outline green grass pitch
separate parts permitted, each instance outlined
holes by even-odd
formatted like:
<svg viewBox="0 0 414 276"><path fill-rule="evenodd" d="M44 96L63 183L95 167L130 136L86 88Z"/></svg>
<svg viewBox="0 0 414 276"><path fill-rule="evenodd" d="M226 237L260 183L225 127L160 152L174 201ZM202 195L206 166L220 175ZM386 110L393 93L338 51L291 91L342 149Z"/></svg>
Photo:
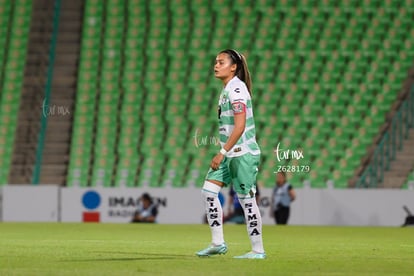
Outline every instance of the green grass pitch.
<svg viewBox="0 0 414 276"><path fill-rule="evenodd" d="M267 260L239 260L231 257L245 253L251 248L244 225L225 225L225 238L230 250L226 255L200 258L193 253L209 244L210 232L207 225L82 224L58 223L0 223L0 275L193 275L414 275L414 228L356 227L267 226L263 227L265 248L268 256Z"/></svg>

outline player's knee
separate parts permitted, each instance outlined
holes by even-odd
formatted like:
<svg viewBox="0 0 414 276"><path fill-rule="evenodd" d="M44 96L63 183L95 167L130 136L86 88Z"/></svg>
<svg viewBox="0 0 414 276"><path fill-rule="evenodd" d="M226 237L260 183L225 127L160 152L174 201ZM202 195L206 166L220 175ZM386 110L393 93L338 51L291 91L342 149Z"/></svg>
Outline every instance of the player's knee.
<svg viewBox="0 0 414 276"><path fill-rule="evenodd" d="M257 205L254 193L252 194L253 193L246 194L242 194L238 193L237 195L241 205L243 208L244 209L252 208L257 206Z"/></svg>
<svg viewBox="0 0 414 276"><path fill-rule="evenodd" d="M202 194L205 196L214 196L212 197L218 196L219 192L220 192L221 188L220 186L211 182L207 180L206 180L202 188Z"/></svg>

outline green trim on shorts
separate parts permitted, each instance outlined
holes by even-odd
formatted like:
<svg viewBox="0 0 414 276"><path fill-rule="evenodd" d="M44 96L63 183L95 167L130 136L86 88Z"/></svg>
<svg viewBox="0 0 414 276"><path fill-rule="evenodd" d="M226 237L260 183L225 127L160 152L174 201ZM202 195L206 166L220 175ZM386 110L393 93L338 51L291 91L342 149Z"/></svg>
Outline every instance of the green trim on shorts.
<svg viewBox="0 0 414 276"><path fill-rule="evenodd" d="M205 178L207 180L215 180L223 183L225 187L232 184L234 189L237 193L245 195L249 194L253 189L254 193L256 189L256 180L260 158L260 155L253 155L248 153L241 156L229 158L230 157L225 157L219 166L218 170L209 169Z"/></svg>

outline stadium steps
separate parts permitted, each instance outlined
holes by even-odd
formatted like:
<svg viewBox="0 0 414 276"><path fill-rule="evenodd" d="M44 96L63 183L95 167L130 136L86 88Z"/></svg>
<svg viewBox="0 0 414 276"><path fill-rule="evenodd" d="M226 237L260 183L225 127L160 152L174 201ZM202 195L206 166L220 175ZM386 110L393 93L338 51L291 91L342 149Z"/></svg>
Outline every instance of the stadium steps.
<svg viewBox="0 0 414 276"><path fill-rule="evenodd" d="M47 51L50 39L53 8L53 1L43 1L37 0L33 1L32 12L32 18L30 24L30 31L28 39L28 48L25 72L23 83L22 99L19 111L19 116L12 164L9 182L11 184L28 184L32 182L33 168L35 161L38 134L40 129L40 121L44 96L44 89L46 80L47 60Z"/></svg>
<svg viewBox="0 0 414 276"><path fill-rule="evenodd" d="M384 172L384 179L381 187L386 188L401 188L406 180L409 174L414 166L414 129L409 130L409 138L403 141L402 150L397 151L395 160L391 162L389 171Z"/></svg>
<svg viewBox="0 0 414 276"><path fill-rule="evenodd" d="M56 52L50 100L50 110L51 114L48 118L48 126L45 141L40 178L40 183L47 184L56 184L63 185L66 180L66 176L70 147L70 140L74 110L74 100L76 92L77 70L80 48L81 25L83 6L83 0L61 1L61 7L59 25L56 47Z"/></svg>
<svg viewBox="0 0 414 276"><path fill-rule="evenodd" d="M71 129L71 122L73 111L73 101L75 90L77 59L77 52L79 52L79 34L81 11L81 1L62 1L58 35L57 40L54 73L52 81L52 87L49 108L43 107L49 47L53 21L53 0L35 0L33 4L32 18L28 42L28 49L24 79L24 85L15 142L15 147L9 182L13 184L31 183L40 126L41 117L44 112L48 114L48 126L45 138L45 144L43 155L42 171L40 177L40 183L49 184L63 184L66 170L69 148L69 137Z"/></svg>

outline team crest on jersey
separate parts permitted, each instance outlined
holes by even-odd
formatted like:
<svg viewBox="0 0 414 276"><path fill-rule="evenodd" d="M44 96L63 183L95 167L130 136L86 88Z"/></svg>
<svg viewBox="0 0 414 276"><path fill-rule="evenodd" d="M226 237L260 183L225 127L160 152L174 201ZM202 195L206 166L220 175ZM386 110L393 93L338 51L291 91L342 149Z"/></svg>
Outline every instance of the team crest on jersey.
<svg viewBox="0 0 414 276"><path fill-rule="evenodd" d="M236 102L232 104L233 112L236 114L245 112L246 106L245 107L244 103L240 102Z"/></svg>
<svg viewBox="0 0 414 276"><path fill-rule="evenodd" d="M223 94L220 96L219 105L223 105L227 103L229 100L228 96L226 95L228 94Z"/></svg>

